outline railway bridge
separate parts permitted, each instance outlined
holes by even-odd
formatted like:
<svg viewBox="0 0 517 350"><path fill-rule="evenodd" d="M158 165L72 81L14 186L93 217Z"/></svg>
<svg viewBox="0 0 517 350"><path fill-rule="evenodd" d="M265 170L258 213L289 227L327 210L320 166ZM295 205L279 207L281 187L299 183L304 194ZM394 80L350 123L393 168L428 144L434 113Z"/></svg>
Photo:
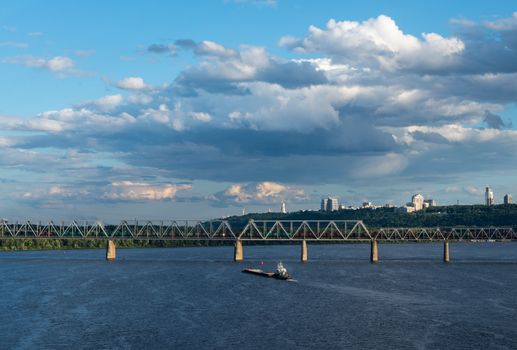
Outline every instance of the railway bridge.
<svg viewBox="0 0 517 350"><path fill-rule="evenodd" d="M0 239L63 239L102 240L106 241L106 260L116 260L116 242L122 240L200 241L234 241L234 261L244 260L242 241L260 241L297 242L301 244L301 261L306 262L308 258L307 242L354 242L371 244L370 262L377 262L379 258L379 243L398 242L443 242L443 262L450 262L449 242L517 241L517 231L510 227L428 227L406 228L387 227L370 229L360 220L249 220L246 224L232 223L227 220L179 220L157 221L150 220L138 221L122 221L117 224L105 224L99 221L90 222L83 221L35 223L30 221L20 222L10 222L0 219Z"/></svg>

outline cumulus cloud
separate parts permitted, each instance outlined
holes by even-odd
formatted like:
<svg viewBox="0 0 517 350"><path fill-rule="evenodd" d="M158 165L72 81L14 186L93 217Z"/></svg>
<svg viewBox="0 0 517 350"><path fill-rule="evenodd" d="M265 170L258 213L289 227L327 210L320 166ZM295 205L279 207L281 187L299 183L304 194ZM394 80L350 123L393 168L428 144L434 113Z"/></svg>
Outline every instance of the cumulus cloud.
<svg viewBox="0 0 517 350"><path fill-rule="evenodd" d="M104 111L108 111L112 110L118 106L123 101L123 97L119 94L114 94L116 95L108 95L100 98L95 101L94 100L94 104Z"/></svg>
<svg viewBox="0 0 517 350"><path fill-rule="evenodd" d="M103 194L103 198L112 200L141 201L171 200L175 198L178 191L183 191L192 189L192 185L178 185L174 184L152 185L147 183L127 181L111 182L110 188Z"/></svg>
<svg viewBox="0 0 517 350"><path fill-rule="evenodd" d="M144 90L148 88L143 79L144 78L138 77L128 77L121 80L116 83L116 86L122 89L131 90Z"/></svg>
<svg viewBox="0 0 517 350"><path fill-rule="evenodd" d="M39 188L32 190L19 192L16 197L21 200L29 202L41 207L46 207L50 206L55 207L65 206L65 204L115 202L144 202L172 200L176 198L178 192L191 190L193 186L182 184L151 184L143 182L125 181L118 181L95 186L88 185L54 184L47 187Z"/></svg>
<svg viewBox="0 0 517 350"><path fill-rule="evenodd" d="M457 37L445 38L435 33L423 33L420 39L412 35L403 33L392 18L384 15L361 22L329 20L324 30L314 26L309 26L309 34L306 38L299 40L288 36L280 39L279 44L299 53L325 52L340 60L350 60L355 63L364 64L389 70L413 68L425 68L434 69L455 63L456 56L464 50L464 43Z"/></svg>
<svg viewBox="0 0 517 350"><path fill-rule="evenodd" d="M209 196L210 200L232 204L247 203L270 203L277 202L280 200L299 201L306 200L307 197L303 189L284 185L278 183L266 181L266 182L242 184L234 184L230 186L225 190Z"/></svg>

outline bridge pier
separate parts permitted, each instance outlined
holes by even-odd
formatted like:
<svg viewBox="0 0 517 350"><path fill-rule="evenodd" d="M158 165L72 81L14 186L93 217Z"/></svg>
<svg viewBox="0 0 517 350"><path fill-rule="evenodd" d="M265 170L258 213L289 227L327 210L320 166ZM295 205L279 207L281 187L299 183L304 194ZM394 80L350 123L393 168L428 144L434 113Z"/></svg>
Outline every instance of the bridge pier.
<svg viewBox="0 0 517 350"><path fill-rule="evenodd" d="M116 258L116 248L115 243L113 240L109 240L107 241L106 254L106 260L110 261L114 261Z"/></svg>
<svg viewBox="0 0 517 350"><path fill-rule="evenodd" d="M374 263L378 262L378 245L377 240L372 240L371 243L371 255L370 260L373 264Z"/></svg>
<svg viewBox="0 0 517 350"><path fill-rule="evenodd" d="M302 241L301 250L301 262L306 262L308 261L308 257L307 244L306 240L304 240Z"/></svg>
<svg viewBox="0 0 517 350"><path fill-rule="evenodd" d="M449 248L449 243L446 239L444 242L443 259L443 260L445 263L449 263L450 259Z"/></svg>
<svg viewBox="0 0 517 350"><path fill-rule="evenodd" d="M239 239L238 238L235 242L234 255L234 261L239 262L243 261L243 252L242 241Z"/></svg>

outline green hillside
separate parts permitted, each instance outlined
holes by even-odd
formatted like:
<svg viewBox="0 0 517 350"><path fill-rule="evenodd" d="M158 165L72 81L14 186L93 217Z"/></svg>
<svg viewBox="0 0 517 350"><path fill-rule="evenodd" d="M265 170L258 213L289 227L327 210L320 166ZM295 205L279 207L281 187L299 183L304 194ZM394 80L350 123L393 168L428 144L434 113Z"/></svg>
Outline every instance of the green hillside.
<svg viewBox="0 0 517 350"><path fill-rule="evenodd" d="M483 205L464 205L442 206L430 208L414 213L396 213L394 208L362 209L352 210L348 209L331 212L315 211L301 211L284 214L280 213L260 213L237 216L227 218L232 227L240 227L246 224L250 219L259 220L362 220L367 227L404 227L471 226L483 227L494 226L517 226L517 204L497 205L488 207Z"/></svg>

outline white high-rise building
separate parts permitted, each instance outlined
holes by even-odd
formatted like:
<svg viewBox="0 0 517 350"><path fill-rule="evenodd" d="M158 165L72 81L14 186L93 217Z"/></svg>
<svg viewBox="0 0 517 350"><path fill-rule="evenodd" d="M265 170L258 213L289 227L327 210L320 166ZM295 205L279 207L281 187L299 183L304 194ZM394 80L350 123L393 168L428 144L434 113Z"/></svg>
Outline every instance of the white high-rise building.
<svg viewBox="0 0 517 350"><path fill-rule="evenodd" d="M287 213L286 206L285 202L283 201L282 200L280 209L281 213L285 214Z"/></svg>
<svg viewBox="0 0 517 350"><path fill-rule="evenodd" d="M337 198L331 197L326 198L322 199L321 204L321 210L324 211L335 211L339 210L339 202Z"/></svg>
<svg viewBox="0 0 517 350"><path fill-rule="evenodd" d="M494 204L494 194L490 187L486 187L485 194L485 201L487 206L495 205Z"/></svg>
<svg viewBox="0 0 517 350"><path fill-rule="evenodd" d="M339 210L339 203L337 198L329 197L327 203L327 211L335 211Z"/></svg>
<svg viewBox="0 0 517 350"><path fill-rule="evenodd" d="M511 194L506 194L504 197L504 204L507 205L511 204L513 203L512 196Z"/></svg>
<svg viewBox="0 0 517 350"><path fill-rule="evenodd" d="M416 195L412 196L412 200L411 202L413 205L415 211L423 210L424 198L421 194L414 194Z"/></svg>

